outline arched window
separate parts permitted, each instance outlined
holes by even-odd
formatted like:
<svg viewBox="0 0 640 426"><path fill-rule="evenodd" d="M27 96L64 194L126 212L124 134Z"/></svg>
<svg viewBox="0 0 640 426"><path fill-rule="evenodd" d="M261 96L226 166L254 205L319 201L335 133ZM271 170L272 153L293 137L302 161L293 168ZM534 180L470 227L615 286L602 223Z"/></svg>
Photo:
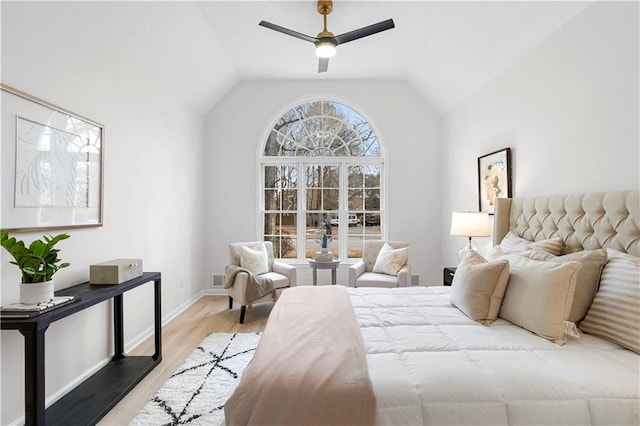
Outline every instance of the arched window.
<svg viewBox="0 0 640 426"><path fill-rule="evenodd" d="M362 257L363 242L368 239L379 239L383 236L384 160L377 136L371 125L355 110L341 103L325 100L319 100L296 106L281 116L273 126L265 142L261 158L261 216L264 239L273 242L276 257L302 260L311 256L320 249L319 241L324 233L330 237L329 250L344 260Z"/></svg>

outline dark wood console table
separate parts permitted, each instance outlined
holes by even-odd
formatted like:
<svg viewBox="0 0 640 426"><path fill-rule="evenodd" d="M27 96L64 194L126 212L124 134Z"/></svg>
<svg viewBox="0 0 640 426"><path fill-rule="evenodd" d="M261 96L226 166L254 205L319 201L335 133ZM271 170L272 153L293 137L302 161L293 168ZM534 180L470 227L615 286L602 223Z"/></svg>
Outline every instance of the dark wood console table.
<svg viewBox="0 0 640 426"><path fill-rule="evenodd" d="M25 346L25 425L69 425L73 424L94 425L106 414L161 361L161 272L148 272L139 277L117 285L91 285L87 282L55 292L56 297L73 295L80 300L34 317L25 319L0 318L1 330L17 330L24 336ZM45 410L45 333L50 324L78 312L109 299L113 299L114 321L114 356L109 363ZM154 282L154 306L155 352L152 356L127 356L124 351L123 308L123 293L152 281Z"/></svg>

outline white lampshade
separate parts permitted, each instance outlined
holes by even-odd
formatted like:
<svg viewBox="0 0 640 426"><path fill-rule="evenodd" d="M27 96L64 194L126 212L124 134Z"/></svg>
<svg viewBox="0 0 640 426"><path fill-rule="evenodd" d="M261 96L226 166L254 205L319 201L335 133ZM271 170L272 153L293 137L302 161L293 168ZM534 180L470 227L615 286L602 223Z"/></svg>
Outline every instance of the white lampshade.
<svg viewBox="0 0 640 426"><path fill-rule="evenodd" d="M316 48L315 52L318 57L323 58L329 58L333 57L336 53L336 48L335 44L329 41L321 41L316 44Z"/></svg>
<svg viewBox="0 0 640 426"><path fill-rule="evenodd" d="M490 222L488 213L478 212L452 212L451 231L451 235L454 236L477 237L483 237L490 236Z"/></svg>
<svg viewBox="0 0 640 426"><path fill-rule="evenodd" d="M468 237L468 243L458 251L458 260L460 261L471 252L475 252L476 248L472 245L471 241L472 237L483 237L490 236L490 223L488 213L476 212L452 212L451 231L451 235Z"/></svg>

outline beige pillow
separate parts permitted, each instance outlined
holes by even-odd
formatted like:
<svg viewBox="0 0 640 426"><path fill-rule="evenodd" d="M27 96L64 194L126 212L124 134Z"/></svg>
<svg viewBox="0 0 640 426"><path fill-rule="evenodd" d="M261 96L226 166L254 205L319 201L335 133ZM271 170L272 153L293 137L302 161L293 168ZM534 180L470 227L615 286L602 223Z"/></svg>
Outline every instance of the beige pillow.
<svg viewBox="0 0 640 426"><path fill-rule="evenodd" d="M578 273L572 308L568 321L576 323L583 319L592 303L597 290L602 270L607 260L607 253L605 249L597 249L578 252L562 256L554 256L546 252L536 251L530 252L526 256L533 260L549 261L561 263L571 261L576 261L581 264L581 268Z"/></svg>
<svg viewBox="0 0 640 426"><path fill-rule="evenodd" d="M586 316L579 326L583 332L602 337L619 344L640 354L640 258L612 249L607 249L608 260L603 269L599 289Z"/></svg>
<svg viewBox="0 0 640 426"><path fill-rule="evenodd" d="M401 268L406 264L408 257L408 247L394 249L386 242L378 254L372 271L378 273L382 273L390 275L397 276Z"/></svg>
<svg viewBox="0 0 640 426"><path fill-rule="evenodd" d="M497 318L509 278L509 263L506 259L488 262L479 254L472 252L461 261L454 276L450 296L450 302L470 318L486 325L490 324Z"/></svg>
<svg viewBox="0 0 640 426"><path fill-rule="evenodd" d="M557 256L562 252L563 244L562 239L559 237L537 241L530 241L519 237L510 231L507 234L499 244L499 248L505 253L516 253L531 250L541 250Z"/></svg>
<svg viewBox="0 0 640 426"><path fill-rule="evenodd" d="M254 249L244 246L240 247L240 266L250 271L254 274L257 275L265 273L269 271L268 262L268 255L264 243Z"/></svg>
<svg viewBox="0 0 640 426"><path fill-rule="evenodd" d="M499 314L500 317L543 337L559 343L566 341L564 330L565 322L568 318L571 311L577 277L581 265L577 262L556 263L531 260L518 255L510 255L509 259L510 267L510 277Z"/></svg>

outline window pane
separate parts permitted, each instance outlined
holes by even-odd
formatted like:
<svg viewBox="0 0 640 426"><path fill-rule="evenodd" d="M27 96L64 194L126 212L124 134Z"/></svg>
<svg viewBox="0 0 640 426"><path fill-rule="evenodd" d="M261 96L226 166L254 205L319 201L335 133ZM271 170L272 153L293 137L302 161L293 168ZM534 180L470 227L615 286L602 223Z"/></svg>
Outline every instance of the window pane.
<svg viewBox="0 0 640 426"><path fill-rule="evenodd" d="M363 235L359 234L360 235L349 235L348 244L348 258L361 258L363 250L363 243L364 239Z"/></svg>
<svg viewBox="0 0 640 426"><path fill-rule="evenodd" d="M297 210L297 190L282 190L282 210Z"/></svg>
<svg viewBox="0 0 640 426"><path fill-rule="evenodd" d="M348 169L348 184L349 188L361 188L363 185L363 175L361 166L350 166Z"/></svg>
<svg viewBox="0 0 640 426"><path fill-rule="evenodd" d="M272 189L268 189L266 190L265 191L265 210L278 210L280 206L280 201L278 195L278 191Z"/></svg>
<svg viewBox="0 0 640 426"><path fill-rule="evenodd" d="M380 168L377 166L369 166L363 169L365 176L365 186L368 188L380 188Z"/></svg>
<svg viewBox="0 0 640 426"><path fill-rule="evenodd" d="M322 190L318 189L307 189L306 194L307 210L322 210Z"/></svg>
<svg viewBox="0 0 640 426"><path fill-rule="evenodd" d="M323 210L337 210L339 206L339 189L323 189Z"/></svg>
<svg viewBox="0 0 640 426"><path fill-rule="evenodd" d="M352 189L347 190L349 194L348 203L348 209L351 211L359 210L363 210L364 208L363 191L359 189L356 190Z"/></svg>
<svg viewBox="0 0 640 426"><path fill-rule="evenodd" d="M314 212L316 213L306 213L306 222L307 234L311 231L315 232L316 229L318 234L325 229L325 213Z"/></svg>
<svg viewBox="0 0 640 426"><path fill-rule="evenodd" d="M278 171L279 167L275 166L265 166L264 170L265 174L265 178L264 183L265 188L276 188L276 186Z"/></svg>
<svg viewBox="0 0 640 426"><path fill-rule="evenodd" d="M321 166L306 166L306 186L310 188L314 188L321 187Z"/></svg>
<svg viewBox="0 0 640 426"><path fill-rule="evenodd" d="M380 209L380 189L369 189L364 192L365 194L365 201L364 208L369 211L376 210Z"/></svg>
<svg viewBox="0 0 640 426"><path fill-rule="evenodd" d="M323 181L323 186L326 188L339 188L339 179L340 171L339 167L328 166L324 166Z"/></svg>
<svg viewBox="0 0 640 426"><path fill-rule="evenodd" d="M380 214L378 213L366 213L364 216L364 223L365 227L375 226L379 227L380 225Z"/></svg>
<svg viewBox="0 0 640 426"><path fill-rule="evenodd" d="M280 213L266 213L264 217L264 231L265 235L274 235L279 233L280 221Z"/></svg>
<svg viewBox="0 0 640 426"><path fill-rule="evenodd" d="M264 241L271 241L273 245L275 258L288 258L293 259L297 258L297 251L296 249L297 239L286 236L281 237L279 236L267 236Z"/></svg>
<svg viewBox="0 0 640 426"><path fill-rule="evenodd" d="M264 156L344 156L379 157L380 153L377 138L371 127L363 117L355 111L347 106L336 102L314 101L297 106L283 115L274 126L268 137L264 152Z"/></svg>

